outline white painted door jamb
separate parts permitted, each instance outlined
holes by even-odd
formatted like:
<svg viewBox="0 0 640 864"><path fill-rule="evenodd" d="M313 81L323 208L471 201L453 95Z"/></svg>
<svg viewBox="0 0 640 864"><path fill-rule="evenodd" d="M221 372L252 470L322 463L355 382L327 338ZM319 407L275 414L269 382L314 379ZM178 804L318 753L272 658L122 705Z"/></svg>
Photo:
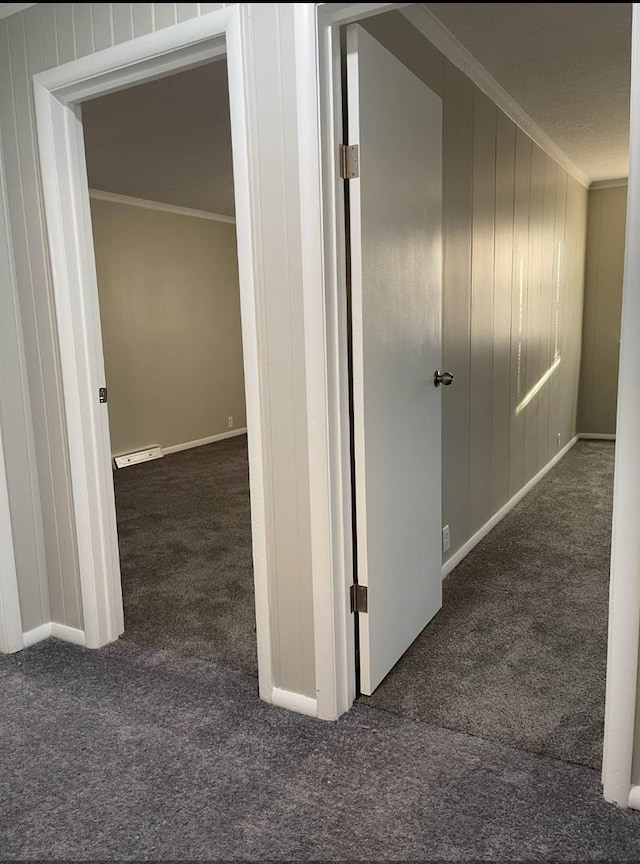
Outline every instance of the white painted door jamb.
<svg viewBox="0 0 640 864"><path fill-rule="evenodd" d="M22 631L22 624L13 543L6 478L5 465L1 427L0 430L0 653L10 653L20 650L24 647Z"/></svg>
<svg viewBox="0 0 640 864"><path fill-rule="evenodd" d="M624 807L630 806L640 810L640 787L632 784L640 779L632 777L634 750L637 746L638 656L640 642L640 536L637 525L637 516L640 511L640 410L637 395L640 391L640 342L637 331L640 314L640 170L640 4L633 3L631 94L630 164L628 191L617 419L609 621L607 682L603 763L602 775L605 799Z"/></svg>
<svg viewBox="0 0 640 864"><path fill-rule="evenodd" d="M4 453L2 427L0 421L0 653L11 653L23 649L22 621L14 547ZM15 296L16 284L11 232L9 226L4 165L1 149L2 143L0 136L0 273L3 282L3 290ZM5 322L9 326L16 326L16 317ZM14 317L7 315L7 319ZM37 574L41 577L45 574Z"/></svg>

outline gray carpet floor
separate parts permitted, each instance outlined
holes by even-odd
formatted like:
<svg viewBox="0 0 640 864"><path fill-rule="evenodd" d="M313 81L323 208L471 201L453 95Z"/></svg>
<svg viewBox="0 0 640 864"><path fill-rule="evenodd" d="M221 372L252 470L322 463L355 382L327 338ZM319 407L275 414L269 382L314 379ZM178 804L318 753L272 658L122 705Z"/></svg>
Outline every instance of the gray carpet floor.
<svg viewBox="0 0 640 864"><path fill-rule="evenodd" d="M614 447L610 442L581 441L463 561L445 580L443 607L369 700L367 705L521 749L595 767L600 766L604 710L609 566Z"/></svg>
<svg viewBox="0 0 640 864"><path fill-rule="evenodd" d="M254 587L252 566L247 443L244 435L163 457L165 458L116 471L114 477L125 617L125 640L155 648L167 648L257 676Z"/></svg>
<svg viewBox="0 0 640 864"><path fill-rule="evenodd" d="M335 724L309 719L259 702L255 678L169 651L159 652L122 641L95 652L51 640L0 660L0 802L0 858L7 860L270 860L631 861L640 859L640 815L605 804L596 771L426 724L360 704Z"/></svg>

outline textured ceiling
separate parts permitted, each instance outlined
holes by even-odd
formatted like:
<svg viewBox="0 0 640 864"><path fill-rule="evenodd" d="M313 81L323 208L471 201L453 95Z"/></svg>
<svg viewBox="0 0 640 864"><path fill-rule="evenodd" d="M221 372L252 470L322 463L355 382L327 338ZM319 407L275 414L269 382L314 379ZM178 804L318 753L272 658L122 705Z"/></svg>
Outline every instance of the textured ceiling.
<svg viewBox="0 0 640 864"><path fill-rule="evenodd" d="M498 3L432 3L424 4L485 68L576 165L594 181L624 177L628 174L631 12L631 4L613 3Z"/></svg>
<svg viewBox="0 0 640 864"><path fill-rule="evenodd" d="M234 211L231 139L226 61L216 62L83 103L82 111L89 185L95 189L233 216Z"/></svg>

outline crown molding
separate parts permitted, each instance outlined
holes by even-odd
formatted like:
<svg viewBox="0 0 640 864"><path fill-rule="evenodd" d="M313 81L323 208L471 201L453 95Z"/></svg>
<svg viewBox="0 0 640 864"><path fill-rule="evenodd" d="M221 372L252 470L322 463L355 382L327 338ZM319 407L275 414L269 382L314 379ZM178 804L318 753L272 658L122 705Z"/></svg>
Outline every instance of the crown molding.
<svg viewBox="0 0 640 864"><path fill-rule="evenodd" d="M443 24L432 12L421 3L399 10L404 17L432 43L444 56L468 77L520 128L545 152L585 188L590 188L590 179L560 148Z"/></svg>
<svg viewBox="0 0 640 864"><path fill-rule="evenodd" d="M0 4L0 19L3 19L37 5L36 3L15 3L11 4Z"/></svg>
<svg viewBox="0 0 640 864"><path fill-rule="evenodd" d="M590 190L613 188L627 186L628 184L628 178L626 177L608 180L595 181L589 186Z"/></svg>
<svg viewBox="0 0 640 864"><path fill-rule="evenodd" d="M98 190L90 189L89 194L92 199L131 206L179 215L232 224L236 222L235 218L226 215L159 202Z"/></svg>

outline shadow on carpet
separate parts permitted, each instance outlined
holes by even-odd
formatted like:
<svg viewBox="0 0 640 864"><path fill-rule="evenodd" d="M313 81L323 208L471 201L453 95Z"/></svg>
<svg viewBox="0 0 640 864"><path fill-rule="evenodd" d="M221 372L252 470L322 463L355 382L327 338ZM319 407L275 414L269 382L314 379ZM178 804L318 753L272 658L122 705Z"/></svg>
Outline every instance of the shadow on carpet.
<svg viewBox="0 0 640 864"><path fill-rule="evenodd" d="M365 700L368 705L518 748L597 768L600 764L603 738L614 445L608 442L579 441L560 462L449 575L443 585L443 607L372 696Z"/></svg>
<svg viewBox="0 0 640 864"><path fill-rule="evenodd" d="M247 443L245 435L181 452L115 472L114 477L125 617L125 640L155 648L166 648L257 676L257 656L251 538Z"/></svg>

